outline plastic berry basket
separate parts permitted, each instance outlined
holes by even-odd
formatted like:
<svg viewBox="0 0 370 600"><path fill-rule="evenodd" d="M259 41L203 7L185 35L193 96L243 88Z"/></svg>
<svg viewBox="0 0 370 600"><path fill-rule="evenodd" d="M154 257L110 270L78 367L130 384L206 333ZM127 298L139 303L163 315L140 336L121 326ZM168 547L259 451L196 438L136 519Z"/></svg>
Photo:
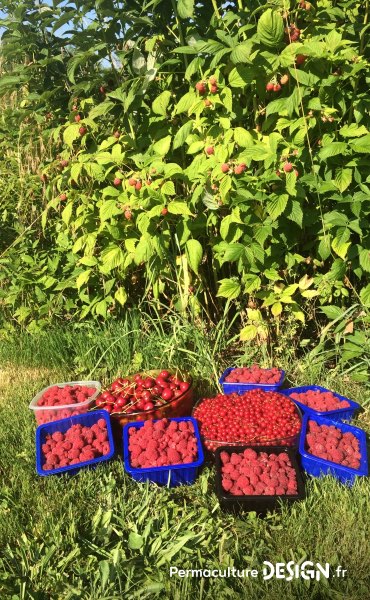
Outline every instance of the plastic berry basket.
<svg viewBox="0 0 370 600"><path fill-rule="evenodd" d="M194 433L197 441L198 455L197 459L194 463L145 468L135 468L130 465L129 454L129 429L132 427L138 429L144 426L145 421L128 423L123 427L123 444L124 466L126 471L138 482L144 482L149 481L161 485L168 485L168 487L175 487L181 485L186 485L194 483L198 473L199 467L204 463L204 455L199 431L197 421L192 417L179 417L177 418L170 418L169 421L181 422L184 421L192 421L194 428ZM159 419L152 422L156 423Z"/></svg>
<svg viewBox="0 0 370 600"><path fill-rule="evenodd" d="M285 371L281 369L281 375L280 379L277 383L273 384L253 383L231 383L225 382L225 378L237 367L229 367L224 371L219 379L219 383L222 387L224 394L230 394L235 392L240 394L245 392L249 390L258 389L262 389L266 391L275 391L279 390L283 383L285 376Z"/></svg>
<svg viewBox="0 0 370 600"><path fill-rule="evenodd" d="M343 400L347 401L350 405L349 407L328 411L318 411L307 406L298 400L291 398L294 403L302 410L304 414L308 414L314 417L320 417L320 416L332 419L334 421L340 422L345 421L349 422L353 419L355 412L362 408L360 405L350 399L328 389L317 385L312 385L308 386L303 386L280 390L281 393L290 397L292 393L304 393L309 391L332 392L339 400L343 401Z"/></svg>
<svg viewBox="0 0 370 600"><path fill-rule="evenodd" d="M310 475L315 477L319 477L327 475L332 475L341 482L349 486L353 485L357 476L368 476L368 465L366 439L366 433L360 428L344 423L323 417L313 417L306 413L303 418L302 426L299 445L299 451L301 459L301 464L304 470ZM359 470L347 466L338 464L328 460L317 457L308 452L306 446L306 437L309 420L313 420L319 425L333 425L344 433L350 432L357 437L359 441L361 457Z"/></svg>
<svg viewBox="0 0 370 600"><path fill-rule="evenodd" d="M66 473L72 475L78 472L81 468L88 467L94 467L99 463L108 461L113 457L115 450L113 437L109 414L107 411L99 410L54 421L39 426L36 431L36 468L38 475L43 476ZM42 469L45 462L42 452L42 445L45 443L47 434L52 434L59 431L65 433L72 425L79 424L83 426L91 427L101 418L105 419L107 426L108 439L110 447L110 450L108 454L81 463L53 469L47 470Z"/></svg>
<svg viewBox="0 0 370 600"><path fill-rule="evenodd" d="M264 515L269 511L273 511L279 509L282 503L289 505L297 501L305 499L306 495L305 484L298 458L298 450L284 446L273 447L269 446L251 446L247 445L237 446L232 446L228 445L217 448L215 456L216 478L216 492L221 508L230 511L237 512L241 510L248 511L254 511L260 515ZM297 484L297 494L271 495L245 495L235 496L226 491L222 487L222 464L220 456L221 452L225 451L229 453L234 452L240 453L248 448L251 448L258 453L265 452L268 454L279 454L283 452L287 453L289 457L296 474Z"/></svg>
<svg viewBox="0 0 370 600"><path fill-rule="evenodd" d="M80 414L86 413L90 407L94 404L96 398L99 394L101 390L101 383L98 381L74 381L68 382L58 383L48 386L40 391L32 400L29 407L34 413L36 420L39 425L57 420L66 418ZM45 406L38 406L38 402L45 392L51 388L56 387L63 388L67 386L75 386L77 385L95 388L95 392L83 402L65 405Z"/></svg>

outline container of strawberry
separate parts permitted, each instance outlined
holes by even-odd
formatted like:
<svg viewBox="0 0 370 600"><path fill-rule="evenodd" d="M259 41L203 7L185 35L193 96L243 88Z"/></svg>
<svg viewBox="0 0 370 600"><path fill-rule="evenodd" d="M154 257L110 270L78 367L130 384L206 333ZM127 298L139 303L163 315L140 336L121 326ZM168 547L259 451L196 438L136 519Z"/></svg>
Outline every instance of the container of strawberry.
<svg viewBox="0 0 370 600"><path fill-rule="evenodd" d="M290 398L300 407L303 412L313 416L323 416L336 421L345 421L350 422L353 418L355 414L361 407L359 404L339 394L321 386L302 386L281 390L282 394L286 395Z"/></svg>
<svg viewBox="0 0 370 600"><path fill-rule="evenodd" d="M36 471L41 476L45 476L64 473L73 474L85 467L93 467L102 462L109 460L114 454L115 449L109 415L106 411L102 410L87 413L51 422L39 426L36 431Z"/></svg>
<svg viewBox="0 0 370 600"><path fill-rule="evenodd" d="M220 446L239 446L243 445L264 446L298 446L299 434L301 427L301 416L299 408L287 397L277 392L271 392L260 389L254 389L241 394L236 393L228 394L218 394L214 397L201 399L194 408L193 413L199 424L202 440L206 449L212 453Z"/></svg>
<svg viewBox="0 0 370 600"><path fill-rule="evenodd" d="M275 368L267 369L259 367L256 363L249 367L231 367L225 370L221 376L219 382L225 394L237 393L241 393L258 388L267 391L276 391L282 386L285 376L285 371Z"/></svg>
<svg viewBox="0 0 370 600"><path fill-rule="evenodd" d="M101 384L97 381L74 381L70 382L57 383L49 386L40 391L32 400L29 407L34 413L36 420L39 425L61 419L82 414L88 411L90 407L94 405L95 401L101 390Z"/></svg>
<svg viewBox="0 0 370 600"><path fill-rule="evenodd" d="M194 483L200 467L204 461L204 455L198 427L196 420L190 417L153 420L126 424L123 429L123 452L125 469L137 482L150 482L171 487Z"/></svg>
<svg viewBox="0 0 370 600"><path fill-rule="evenodd" d="M306 413L303 418L299 447L302 466L308 474L317 477L332 475L347 486L352 486L357 476L368 476L368 465L366 439L366 433L360 428L344 423L322 417L313 417Z"/></svg>
<svg viewBox="0 0 370 600"><path fill-rule="evenodd" d="M111 385L98 396L95 403L97 408L105 410L109 412L116 431L117 425L121 437L121 427L132 421L143 421L149 419L155 419L184 416L191 414L193 403L193 379L189 373L180 371L158 370L151 370L116 379Z"/></svg>
<svg viewBox="0 0 370 600"><path fill-rule="evenodd" d="M298 460L297 449L282 447L276 447L224 446L217 449L215 454L216 472L216 491L221 507L227 510L237 511L241 510L254 511L261 516L281 507L282 503L288 504L305 498L305 486Z"/></svg>

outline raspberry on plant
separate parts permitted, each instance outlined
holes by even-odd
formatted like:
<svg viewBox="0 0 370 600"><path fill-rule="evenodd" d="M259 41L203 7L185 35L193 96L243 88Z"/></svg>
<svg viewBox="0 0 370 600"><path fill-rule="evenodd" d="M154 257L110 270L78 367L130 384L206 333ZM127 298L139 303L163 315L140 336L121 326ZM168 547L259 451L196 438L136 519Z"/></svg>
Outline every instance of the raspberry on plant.
<svg viewBox="0 0 370 600"><path fill-rule="evenodd" d="M228 173L230 168L229 164L227 163L223 163L221 166L221 171L224 173Z"/></svg>
<svg viewBox="0 0 370 600"><path fill-rule="evenodd" d="M209 79L209 84L211 85L215 85L217 84L217 80L215 76L211 76Z"/></svg>
<svg viewBox="0 0 370 600"><path fill-rule="evenodd" d="M135 186L137 182L137 180L135 178L131 177L128 180L128 184L131 186Z"/></svg>
<svg viewBox="0 0 370 600"><path fill-rule="evenodd" d="M209 146L208 148L207 146L205 150L207 155L213 155L214 153L214 148L213 146Z"/></svg>
<svg viewBox="0 0 370 600"><path fill-rule="evenodd" d="M59 197L61 201L66 201L67 199L67 195L65 193L61 193Z"/></svg>
<svg viewBox="0 0 370 600"><path fill-rule="evenodd" d="M79 132L80 136L84 136L87 132L87 128L83 126L79 128Z"/></svg>
<svg viewBox="0 0 370 600"><path fill-rule="evenodd" d="M234 167L234 173L237 175L241 174L246 170L246 166L245 163L240 163Z"/></svg>
<svg viewBox="0 0 370 600"><path fill-rule="evenodd" d="M287 173L291 172L293 170L293 166L292 163L288 162L286 162L283 167L283 170Z"/></svg>
<svg viewBox="0 0 370 600"><path fill-rule="evenodd" d="M266 85L266 91L270 92L273 91L274 91L274 83L270 82L269 81Z"/></svg>
<svg viewBox="0 0 370 600"><path fill-rule="evenodd" d="M113 183L115 186L119 186L121 183L121 179L117 177L115 177L113 181Z"/></svg>
<svg viewBox="0 0 370 600"><path fill-rule="evenodd" d="M198 91L200 95L204 95L206 92L206 86L204 82L203 81L199 81L195 86L196 90Z"/></svg>
<svg viewBox="0 0 370 600"><path fill-rule="evenodd" d="M275 92L279 92L281 90L281 86L278 82L277 84L274 84L273 91Z"/></svg>
<svg viewBox="0 0 370 600"><path fill-rule="evenodd" d="M132 214L131 210L127 209L124 212L124 216L127 220L131 220L132 216Z"/></svg>
<svg viewBox="0 0 370 600"><path fill-rule="evenodd" d="M288 74L286 74L282 76L280 80L280 84L283 85L287 84L289 80L289 78Z"/></svg>
<svg viewBox="0 0 370 600"><path fill-rule="evenodd" d="M137 181L135 185L135 189L138 191L141 190L142 186L142 185L141 181Z"/></svg>

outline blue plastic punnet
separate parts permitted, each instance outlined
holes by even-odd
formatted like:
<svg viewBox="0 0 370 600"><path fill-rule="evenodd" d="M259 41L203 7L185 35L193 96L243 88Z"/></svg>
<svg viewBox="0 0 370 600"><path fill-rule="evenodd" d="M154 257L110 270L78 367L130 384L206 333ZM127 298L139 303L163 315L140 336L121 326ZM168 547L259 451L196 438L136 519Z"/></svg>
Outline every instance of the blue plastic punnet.
<svg viewBox="0 0 370 600"><path fill-rule="evenodd" d="M167 420L177 422L190 421L193 423L195 436L197 441L198 457L196 461L192 463L146 468L135 468L130 465L129 454L129 429L133 427L138 429L144 426L145 421L135 422L126 424L123 429L123 443L124 465L126 471L138 482L144 482L149 481L161 485L166 485L169 487L175 487L181 485L194 483L198 473L199 467L204 463L204 455L197 421L192 417L175 417ZM155 424L158 420L153 421Z"/></svg>
<svg viewBox="0 0 370 600"><path fill-rule="evenodd" d="M331 392L340 400L346 400L350 405L349 407L328 411L317 411L309 407L295 399L291 398L301 409L304 412L314 417L321 416L340 422L345 421L349 422L353 419L355 412L362 408L359 404L339 394L321 386L312 385L308 386L296 387L282 390L279 392L290 397L294 393L304 393L311 390L325 392Z"/></svg>
<svg viewBox="0 0 370 600"><path fill-rule="evenodd" d="M285 376L285 371L281 369L281 377L279 381L274 384L252 383L231 383L225 382L225 378L229 375L229 373L237 367L229 367L224 371L219 379L219 383L222 387L225 394L237 393L241 394L247 391L255 389L262 389L266 391L277 391L282 386Z"/></svg>
<svg viewBox="0 0 370 600"><path fill-rule="evenodd" d="M367 457L366 434L362 429L351 425L322 417L314 417L306 413L303 418L302 426L299 444L299 451L301 458L301 464L304 470L309 474L315 477L320 477L326 475L332 475L343 483L349 486L353 485L357 476L368 476L368 462ZM307 451L305 439L308 427L308 421L314 420L318 425L333 425L344 433L349 432L356 436L359 441L361 457L360 468L356 469L314 456Z"/></svg>
<svg viewBox="0 0 370 600"><path fill-rule="evenodd" d="M42 476L46 476L63 473L74 474L84 467L94 467L98 464L111 459L115 452L113 436L109 413L103 409L94 411L50 422L39 426L36 431L36 467L38 475ZM42 468L45 461L42 452L42 445L45 443L47 435L57 432L65 433L72 425L80 424L83 426L90 427L96 423L101 418L105 419L107 426L108 439L110 447L110 450L108 454L81 463L53 469L47 470L43 470Z"/></svg>

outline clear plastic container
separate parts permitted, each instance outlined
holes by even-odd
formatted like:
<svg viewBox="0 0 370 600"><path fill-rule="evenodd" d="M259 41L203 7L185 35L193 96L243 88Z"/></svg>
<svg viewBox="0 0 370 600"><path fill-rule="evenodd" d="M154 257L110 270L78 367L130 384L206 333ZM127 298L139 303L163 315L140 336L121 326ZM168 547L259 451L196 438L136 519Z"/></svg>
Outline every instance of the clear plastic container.
<svg viewBox="0 0 370 600"><path fill-rule="evenodd" d="M101 390L101 383L98 381L73 381L71 382L55 383L41 390L32 400L29 407L34 413L38 425L85 413L93 405L96 398ZM45 392L51 388L56 387L63 388L67 386L75 386L77 385L93 388L95 388L95 392L83 402L65 405L45 406L39 406L38 402Z"/></svg>

